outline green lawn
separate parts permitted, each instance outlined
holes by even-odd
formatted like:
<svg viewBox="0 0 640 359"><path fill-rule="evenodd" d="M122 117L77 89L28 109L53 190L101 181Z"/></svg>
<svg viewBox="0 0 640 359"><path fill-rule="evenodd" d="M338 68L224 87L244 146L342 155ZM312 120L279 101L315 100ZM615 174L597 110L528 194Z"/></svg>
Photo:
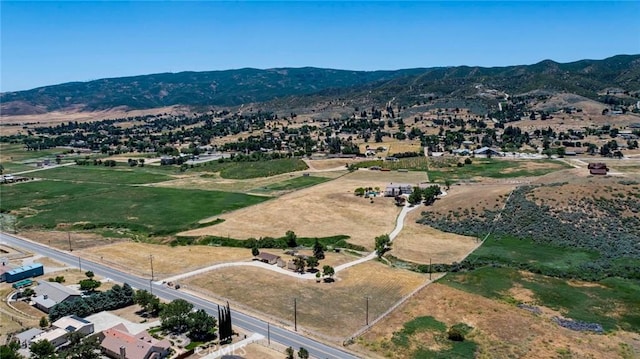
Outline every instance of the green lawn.
<svg viewBox="0 0 640 359"><path fill-rule="evenodd" d="M177 232L198 226L197 222L201 219L262 202L269 198L235 193L212 191L130 186L111 183L75 183L63 181L42 180L9 186L0 187L2 201L0 205L2 211L21 210L18 225L24 227L53 228L59 223L90 222L83 228L104 227L128 228L133 231L151 234L167 234Z"/></svg>
<svg viewBox="0 0 640 359"><path fill-rule="evenodd" d="M251 190L250 192L269 192L291 190L299 189L308 187L325 182L331 180L330 178L307 176L299 176L294 178L279 182L263 187L256 188Z"/></svg>
<svg viewBox="0 0 640 359"><path fill-rule="evenodd" d="M637 302L640 297L640 285L639 281L617 278L608 278L596 283L600 285L580 286L569 285L566 280L534 274L523 276L516 269L504 268L485 267L469 272L450 273L439 281L444 284L469 292L492 298L513 302L507 291L516 284L532 291L537 305L545 306L561 312L565 316L572 319L581 321L599 323L607 330L613 330L619 328L631 331L640 332L640 307Z"/></svg>
<svg viewBox="0 0 640 359"><path fill-rule="evenodd" d="M430 180L436 182L443 182L445 179L456 180L470 179L476 177L501 178L507 178L535 176L539 176L563 169L572 168L567 164L562 162L550 160L535 160L536 162L545 164L545 168L533 169L526 169L526 162L522 161L503 160L493 159L484 159L473 158L472 164L461 167L454 166L450 167L443 167L427 171Z"/></svg>
<svg viewBox="0 0 640 359"><path fill-rule="evenodd" d="M61 154L66 150L58 148L45 149L37 151L26 151L23 144L13 144L4 142L0 142L0 151L3 157L10 157L9 162L19 162L27 160L31 160L41 158L49 158L54 157L58 154Z"/></svg>
<svg viewBox="0 0 640 359"><path fill-rule="evenodd" d="M385 346L396 353L402 352L404 357L419 359L425 359L474 358L477 346L472 340L456 341L452 341L447 338L447 326L443 323L430 316L422 316L405 323L399 331L394 332L390 342ZM429 331L432 334L435 341L442 349L438 351L430 349L424 346L418 335ZM465 338L472 328L462 324L458 324L453 327L460 328L460 332L464 333Z"/></svg>
<svg viewBox="0 0 640 359"><path fill-rule="evenodd" d="M168 174L172 173L172 170L165 170L149 166L141 167L131 167L127 165L122 165L114 167L88 165L86 166L71 166L49 169L33 173L34 177L49 179L74 181L79 182L105 183L112 184L140 184L160 182L173 179Z"/></svg>
<svg viewBox="0 0 640 359"><path fill-rule="evenodd" d="M489 261L516 267L521 263L525 263L535 271L539 269L545 272L561 271L567 273L574 273L580 270L581 266L585 265L594 261L601 256L598 252L574 248L566 248L540 243L536 243L531 240L519 239L511 237L496 238L492 235L483 244L468 257L469 261L480 260Z"/></svg>
<svg viewBox="0 0 640 359"><path fill-rule="evenodd" d="M304 170L309 169L305 162L299 159L295 159L283 158L285 159L263 160L251 162L244 161L238 162L229 161L223 162L214 161L196 165L192 168L188 167L187 171L206 172L219 172L221 177L231 179L247 179L274 176L280 174Z"/></svg>

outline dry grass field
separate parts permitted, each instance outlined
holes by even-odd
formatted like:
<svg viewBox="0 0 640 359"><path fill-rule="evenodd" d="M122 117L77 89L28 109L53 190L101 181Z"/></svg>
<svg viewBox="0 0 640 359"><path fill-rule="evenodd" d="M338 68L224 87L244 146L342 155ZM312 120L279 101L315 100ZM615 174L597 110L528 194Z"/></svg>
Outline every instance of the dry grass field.
<svg viewBox="0 0 640 359"><path fill-rule="evenodd" d="M128 242L124 242L111 245L96 247L77 252L84 257L123 270L150 277L151 254L153 258L154 276L159 279L163 277L179 274L218 263L236 261L248 260L252 258L250 249L238 248L203 246L183 246L171 247L162 245Z"/></svg>
<svg viewBox="0 0 640 359"><path fill-rule="evenodd" d="M403 229L393 242L392 249L389 253L397 258L417 263L428 264L430 259L434 263L445 263L460 262L469 252L475 248L478 244L474 238L440 231L429 226L417 223L417 220L422 217L420 211L415 210L409 213L405 221L405 225Z"/></svg>
<svg viewBox="0 0 640 359"><path fill-rule="evenodd" d="M246 308L280 319L287 325L293 325L293 300L297 297L298 321L298 330L305 329L320 333L340 342L365 324L365 314L366 296L370 297L369 305L370 321L380 315L401 298L425 282L426 276L399 269L394 269L380 263L370 261L347 269L339 273L334 283L317 283L313 281L302 280L255 268L227 268L216 271L215 275L207 274L187 279L184 284L229 300Z"/></svg>
<svg viewBox="0 0 640 359"><path fill-rule="evenodd" d="M423 148L421 145L419 140L410 141L410 140L403 141L393 140L386 138L386 140L382 142L376 143L360 143L359 146L361 153L365 153L367 144L371 148L375 149L379 147L383 147L387 149L385 151L377 152L376 157L384 157L395 154L407 152L414 152L423 153Z"/></svg>
<svg viewBox="0 0 640 359"><path fill-rule="evenodd" d="M54 248L62 250L69 250L71 241L71 248L74 250L79 250L121 242L126 239L118 238L106 238L97 233L85 232L50 231L40 231L31 230L20 232L20 236L24 237L36 242L47 245Z"/></svg>
<svg viewBox="0 0 640 359"><path fill-rule="evenodd" d="M401 329L404 323L421 316L431 316L449 326L458 323L465 323L475 328L470 338L479 345L478 358L591 358L633 358L633 353L626 357L622 355L630 347L640 353L640 334L621 332L605 335L581 333L560 327L554 323L545 315L537 316L513 305L464 292L441 284L435 283L421 290L412 298L358 339L357 344L351 347L369 357L376 355L392 358L404 358L408 354L404 352L392 352L384 347L395 331ZM424 345L434 344L432 336L426 334L419 336Z"/></svg>
<svg viewBox="0 0 640 359"><path fill-rule="evenodd" d="M399 208L394 205L392 198L376 198L372 201L354 195L354 190L359 187L379 187L383 189L390 182L403 182L416 183L427 178L425 173L411 172L404 173L361 170L343 176L335 180L281 196L273 200L218 216L226 221L222 223L181 233L180 236L200 236L213 235L244 239L252 237L257 238L266 236L281 237L289 230L293 230L300 237L321 237L337 235L350 235L349 242L369 248L373 248L374 238L379 235L390 232L394 227Z"/></svg>
<svg viewBox="0 0 640 359"><path fill-rule="evenodd" d="M0 345L5 344L8 334L19 332L30 327L37 327L40 317L41 316L35 317L27 316L10 307L7 303L5 299L13 290L10 284L4 283L0 283L0 297L3 299L0 302Z"/></svg>
<svg viewBox="0 0 640 359"><path fill-rule="evenodd" d="M243 348L238 350L239 353L236 355L228 356L224 356L220 359L280 359L284 357L284 353L278 351L264 346L259 344L254 343L248 345Z"/></svg>
<svg viewBox="0 0 640 359"><path fill-rule="evenodd" d="M230 192L241 192L253 194L264 195L259 189L301 176L303 173L312 172L313 177L322 177L330 179L336 178L347 173L347 171L315 172L311 170L306 170L297 172L287 173L269 177L264 177L249 179L228 179L220 177L219 174L205 173L194 173L181 176L173 180L151 184L148 186L187 189L216 190Z"/></svg>
<svg viewBox="0 0 640 359"><path fill-rule="evenodd" d="M451 186L446 196L438 200L431 206L426 208L426 212L434 212L447 215L450 212L460 212L475 209L478 213L487 210L498 210L503 206L509 194L516 186L513 184L491 184L490 182L486 184L467 184Z"/></svg>

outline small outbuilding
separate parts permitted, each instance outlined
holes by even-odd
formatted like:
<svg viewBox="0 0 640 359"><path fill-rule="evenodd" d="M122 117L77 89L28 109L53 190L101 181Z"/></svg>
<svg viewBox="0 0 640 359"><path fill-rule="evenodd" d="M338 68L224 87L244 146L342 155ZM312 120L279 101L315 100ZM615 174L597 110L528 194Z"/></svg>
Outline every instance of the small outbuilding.
<svg viewBox="0 0 640 359"><path fill-rule="evenodd" d="M265 252L260 252L256 258L262 262L269 264L277 264L280 259L280 256L273 254Z"/></svg>

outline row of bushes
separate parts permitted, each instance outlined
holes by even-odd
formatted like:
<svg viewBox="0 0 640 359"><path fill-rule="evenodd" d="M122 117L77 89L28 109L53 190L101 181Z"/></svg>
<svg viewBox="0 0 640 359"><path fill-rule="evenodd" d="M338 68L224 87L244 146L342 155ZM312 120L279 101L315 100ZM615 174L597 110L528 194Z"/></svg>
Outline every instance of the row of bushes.
<svg viewBox="0 0 640 359"><path fill-rule="evenodd" d="M170 243L171 246L186 245L203 245L220 246L242 248L275 248L284 249L289 248L286 237L275 238L271 237L262 237L258 239L252 238L244 240L227 237L213 236L207 236L202 238L184 237L178 237ZM300 237L296 238L297 246L312 247L317 239L325 248L330 246L336 248L344 248L357 251L366 251L366 247L351 244L345 241L351 237L344 235L339 235L335 236L311 238L312 237Z"/></svg>

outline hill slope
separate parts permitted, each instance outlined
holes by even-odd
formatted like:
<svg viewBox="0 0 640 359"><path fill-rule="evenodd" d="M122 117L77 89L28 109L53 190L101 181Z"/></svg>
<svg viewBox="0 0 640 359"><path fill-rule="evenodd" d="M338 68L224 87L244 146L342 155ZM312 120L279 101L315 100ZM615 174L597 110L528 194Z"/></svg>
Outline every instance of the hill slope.
<svg viewBox="0 0 640 359"><path fill-rule="evenodd" d="M351 71L313 68L247 69L221 71L168 73L96 80L88 82L74 82L17 92L0 93L1 110L3 115L35 114L58 110L78 109L89 111L123 107L130 109L141 109L175 105L200 106L230 106L305 95L366 97L381 104L394 97L403 102L410 103L431 94L441 97L466 97L478 95L478 86L516 94L540 89L573 93L595 99L599 91L614 87L633 92L640 90L640 55L620 55L602 60L585 60L562 64L548 60L532 65L487 68L466 66L437 68L421 68L392 71ZM303 101L314 101L310 96Z"/></svg>

